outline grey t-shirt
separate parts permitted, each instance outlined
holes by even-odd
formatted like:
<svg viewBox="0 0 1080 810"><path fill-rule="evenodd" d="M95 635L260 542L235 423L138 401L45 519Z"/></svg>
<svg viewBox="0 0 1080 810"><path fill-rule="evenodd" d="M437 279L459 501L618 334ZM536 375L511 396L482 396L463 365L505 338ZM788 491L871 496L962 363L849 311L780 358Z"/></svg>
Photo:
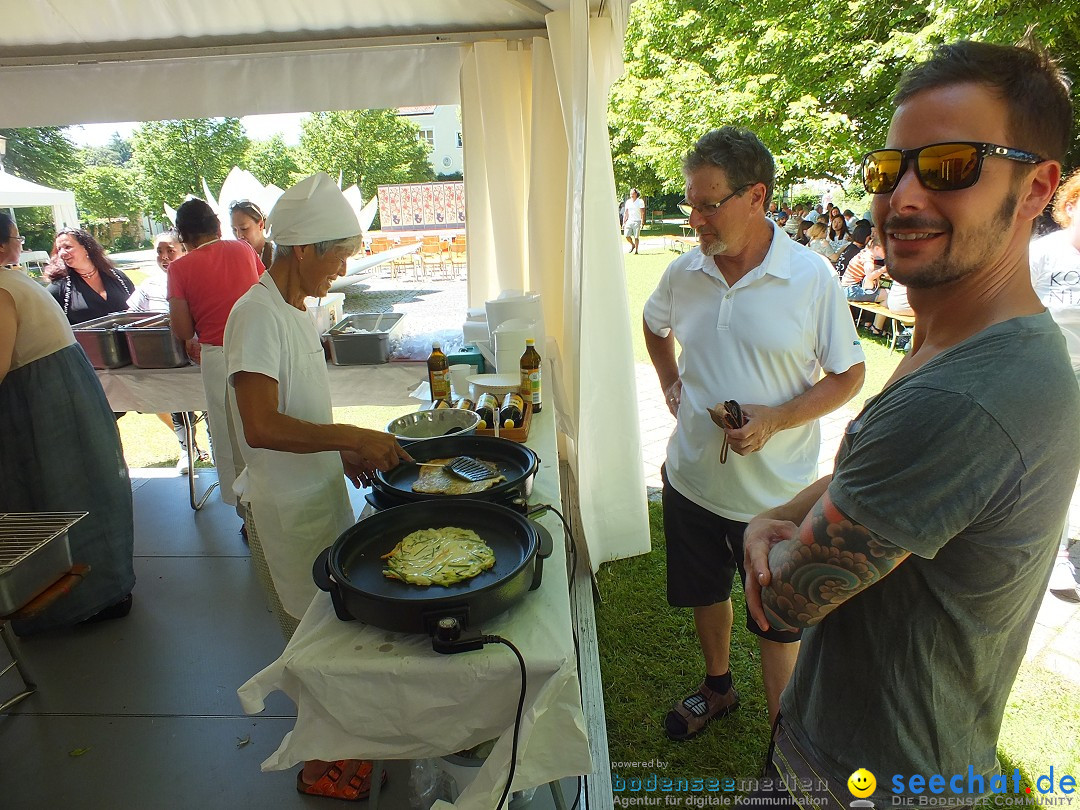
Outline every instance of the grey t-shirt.
<svg viewBox="0 0 1080 810"><path fill-rule="evenodd" d="M892 785L882 774L959 774L997 774L996 745L1005 706L1046 586L1080 462L1080 396L1060 331L1046 312L994 325L945 352L870 399L843 437L829 494L841 512L883 538L913 552L891 574L842 605L804 636L795 672L780 701L784 720L793 738L816 756L839 786L860 766L879 776L873 801L891 805Z"/></svg>

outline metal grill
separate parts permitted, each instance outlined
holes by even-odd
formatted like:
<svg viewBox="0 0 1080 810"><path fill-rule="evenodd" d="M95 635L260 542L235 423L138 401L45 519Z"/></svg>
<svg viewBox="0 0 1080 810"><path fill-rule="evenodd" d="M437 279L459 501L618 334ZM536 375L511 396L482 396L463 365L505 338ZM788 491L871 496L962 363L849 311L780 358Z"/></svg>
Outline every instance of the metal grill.
<svg viewBox="0 0 1080 810"><path fill-rule="evenodd" d="M0 574L9 571L37 550L87 516L88 512L42 512L40 513L0 513Z"/></svg>

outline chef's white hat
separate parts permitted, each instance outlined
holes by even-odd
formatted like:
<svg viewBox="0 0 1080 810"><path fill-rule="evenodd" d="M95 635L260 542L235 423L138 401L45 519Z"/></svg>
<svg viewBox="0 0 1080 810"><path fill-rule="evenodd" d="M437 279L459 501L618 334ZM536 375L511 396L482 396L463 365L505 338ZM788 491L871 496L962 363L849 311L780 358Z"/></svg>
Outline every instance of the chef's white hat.
<svg viewBox="0 0 1080 810"><path fill-rule="evenodd" d="M280 245L305 245L325 241L358 236L362 230L353 209L335 183L325 172L319 172L300 181L282 194L268 215L268 238Z"/></svg>

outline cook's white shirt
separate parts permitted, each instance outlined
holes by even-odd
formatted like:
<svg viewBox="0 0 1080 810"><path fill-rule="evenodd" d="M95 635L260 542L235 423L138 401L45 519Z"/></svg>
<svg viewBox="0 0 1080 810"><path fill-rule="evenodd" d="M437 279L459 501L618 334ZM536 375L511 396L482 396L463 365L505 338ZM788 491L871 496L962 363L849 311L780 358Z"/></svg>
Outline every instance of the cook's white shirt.
<svg viewBox="0 0 1080 810"><path fill-rule="evenodd" d="M724 432L713 423L706 409L731 398L742 404L780 405L811 388L824 372L841 373L865 359L850 313L830 264L817 254L794 242L772 221L773 239L764 261L730 288L712 259L695 248L671 262L644 308L644 321L654 333L664 338L672 331L680 346L678 361L682 392L676 428L667 448L666 471L669 483L689 500L723 517L743 522L788 500L816 478L820 439L818 421L774 434L762 449L745 457L729 451L725 465L718 462Z"/></svg>
<svg viewBox="0 0 1080 810"><path fill-rule="evenodd" d="M278 382L278 408L281 413L313 423L330 424L333 420L328 374L320 337L309 314L287 304L268 273L235 303L225 330L225 351L229 384L229 405L247 466L245 501L250 501L260 539L278 594L287 612L300 619L316 591L311 572L315 557L355 521L349 502L340 455L336 452L301 454L248 446L232 391L234 374L242 371L262 374Z"/></svg>

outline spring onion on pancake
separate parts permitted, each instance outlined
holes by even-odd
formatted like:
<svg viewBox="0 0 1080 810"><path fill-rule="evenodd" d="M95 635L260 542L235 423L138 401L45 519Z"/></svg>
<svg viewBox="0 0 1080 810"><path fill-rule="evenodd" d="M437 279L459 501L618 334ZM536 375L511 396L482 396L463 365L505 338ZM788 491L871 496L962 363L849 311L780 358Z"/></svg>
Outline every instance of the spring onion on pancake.
<svg viewBox="0 0 1080 810"><path fill-rule="evenodd" d="M495 552L472 530L450 527L435 529L424 529L413 532L402 539L390 553L382 556L388 566L383 571L384 576L411 584L423 586L434 585L448 586L467 580L495 566Z"/></svg>

